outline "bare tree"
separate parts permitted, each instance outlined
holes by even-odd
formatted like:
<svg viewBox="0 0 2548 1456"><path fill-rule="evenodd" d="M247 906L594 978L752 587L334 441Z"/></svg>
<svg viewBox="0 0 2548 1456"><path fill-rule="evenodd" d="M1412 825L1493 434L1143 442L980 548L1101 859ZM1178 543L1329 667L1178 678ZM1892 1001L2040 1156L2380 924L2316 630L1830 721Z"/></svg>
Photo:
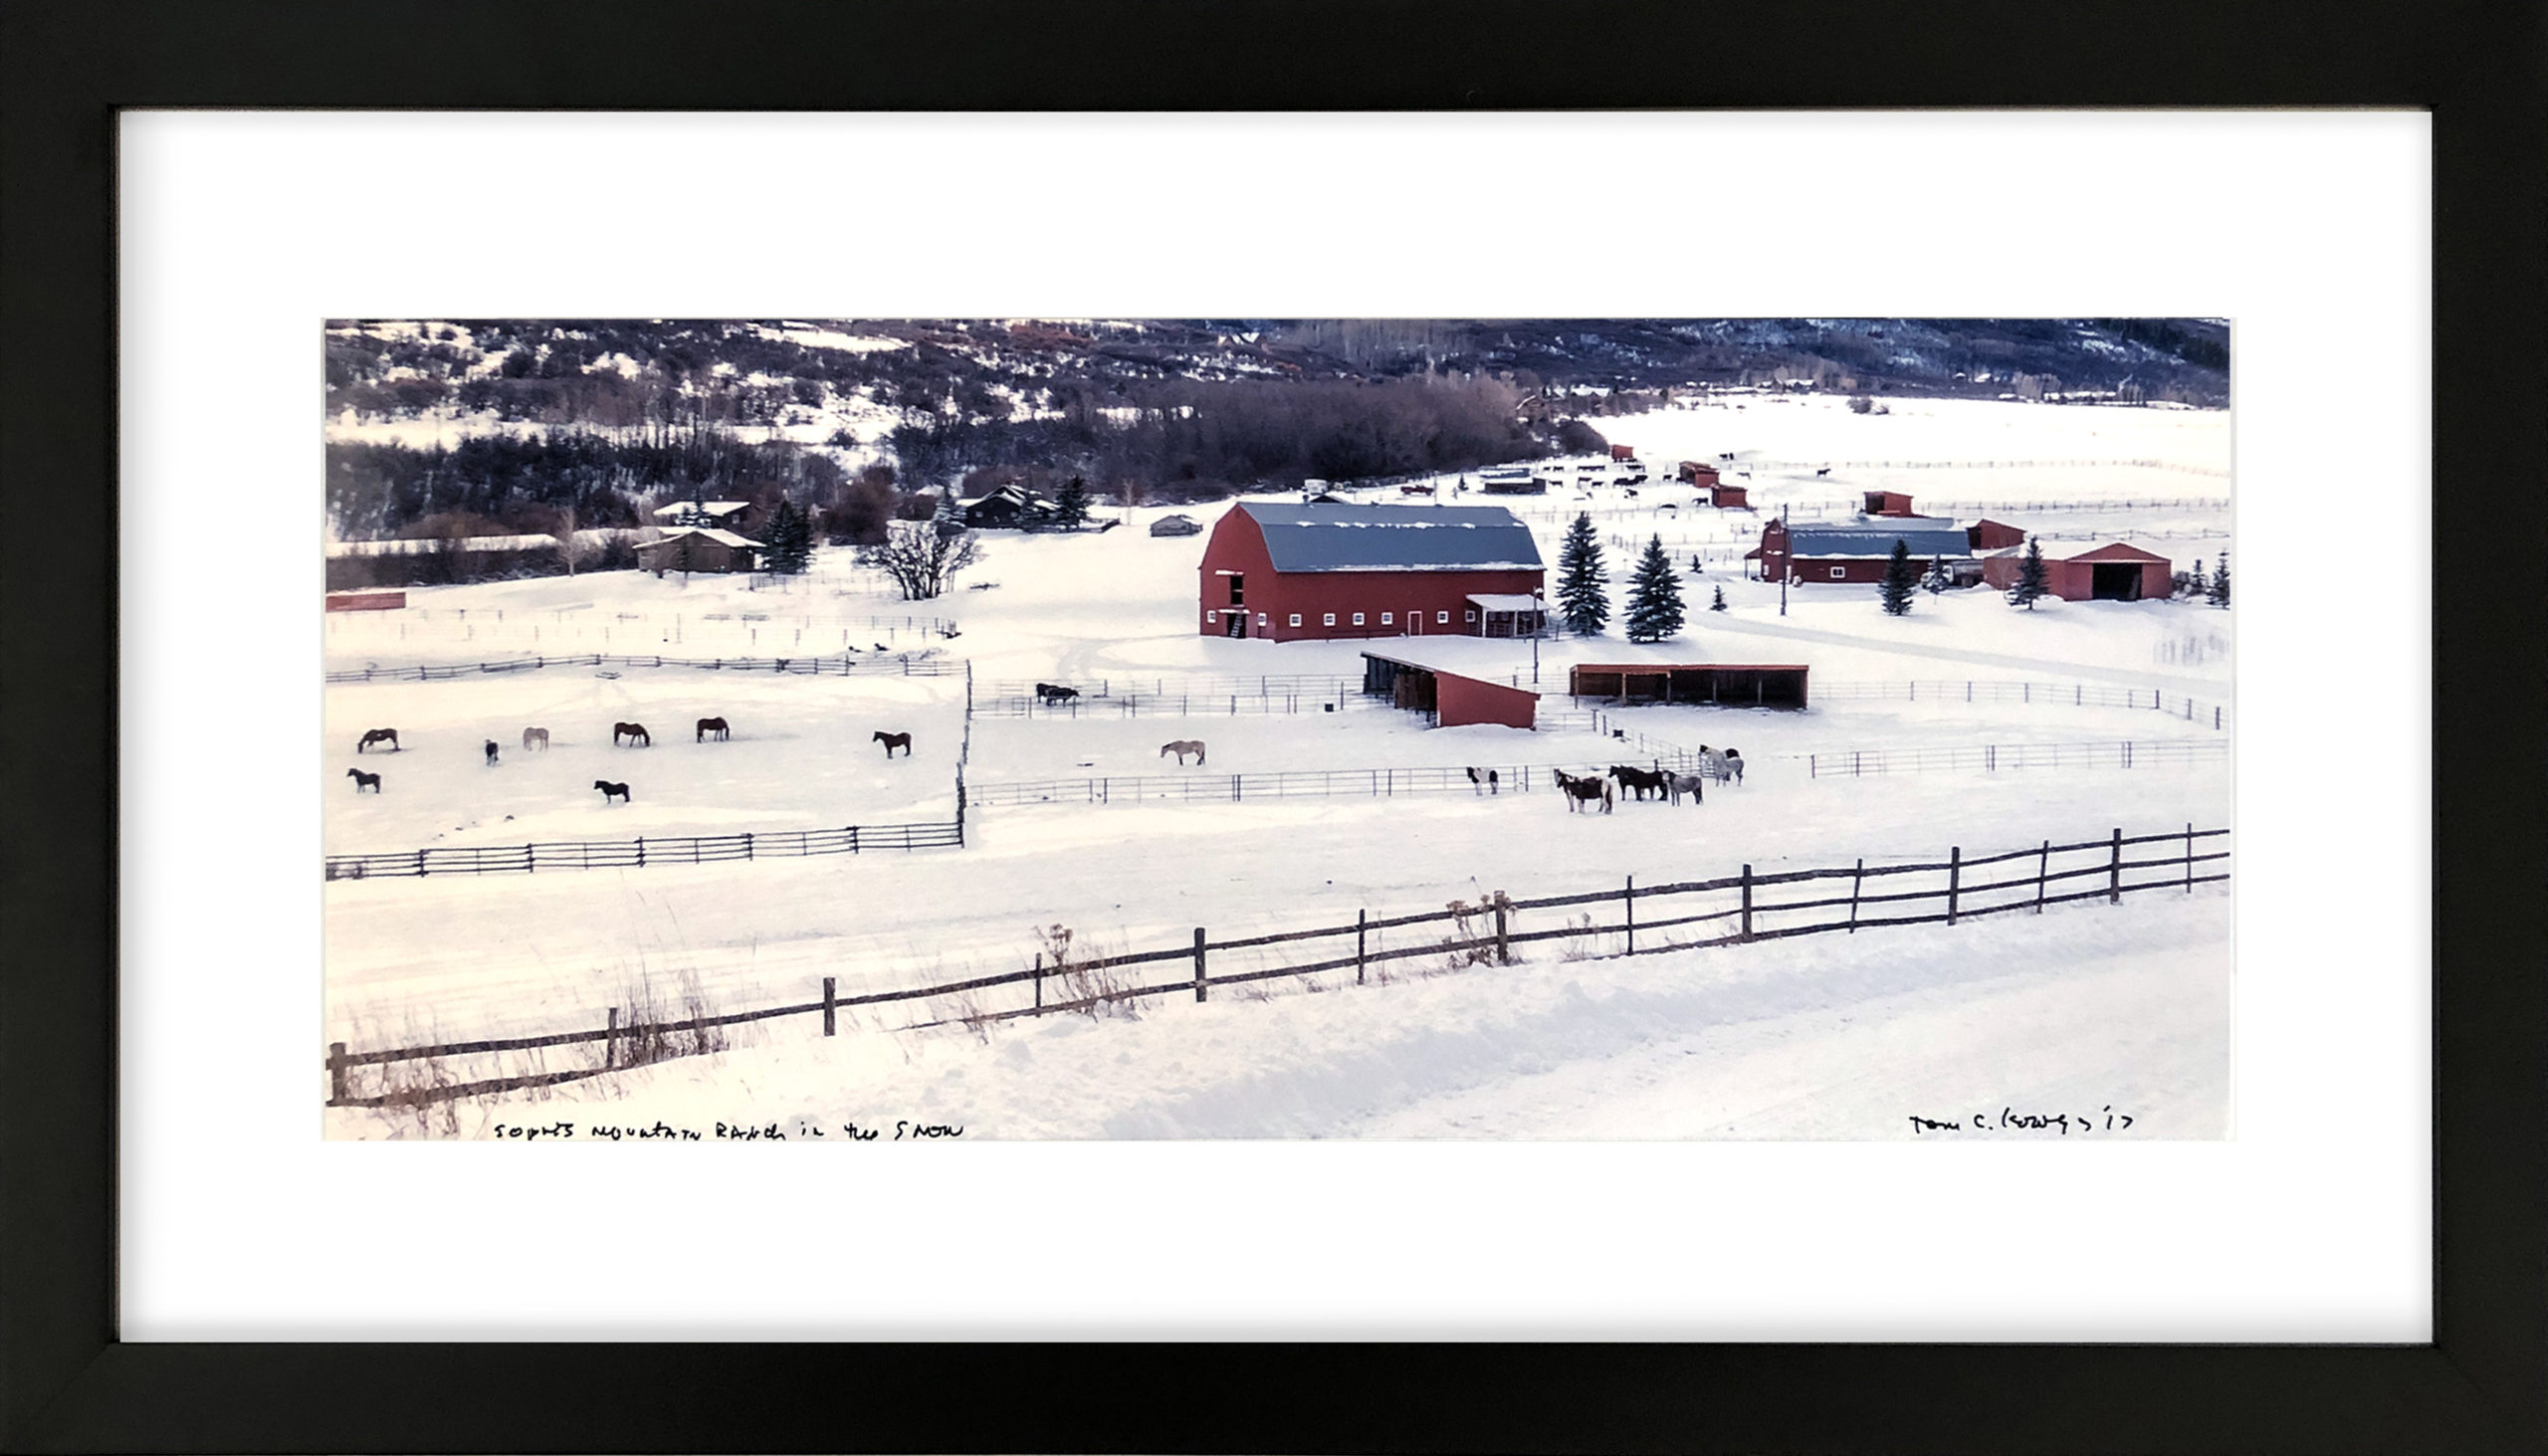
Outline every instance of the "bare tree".
<svg viewBox="0 0 2548 1456"><path fill-rule="evenodd" d="M922 521L888 521L884 541L860 548L859 564L883 570L901 589L906 600L933 599L943 594L956 574L977 562L981 554L975 534L958 526L949 530L940 520Z"/></svg>

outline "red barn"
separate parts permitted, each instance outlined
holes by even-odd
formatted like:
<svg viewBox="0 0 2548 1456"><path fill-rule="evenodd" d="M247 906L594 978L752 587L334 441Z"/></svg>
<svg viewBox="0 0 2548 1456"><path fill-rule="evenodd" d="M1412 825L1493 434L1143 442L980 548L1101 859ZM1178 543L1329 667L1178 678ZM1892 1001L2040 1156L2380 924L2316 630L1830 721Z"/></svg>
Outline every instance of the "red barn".
<svg viewBox="0 0 2548 1456"><path fill-rule="evenodd" d="M1514 599L1534 597L1544 587L1545 567L1529 528L1502 507L1250 504L1229 509L1214 524L1199 567L1201 635L1292 640L1423 635L1484 635L1491 625L1521 636L1539 629L1538 612L1515 613Z"/></svg>
<svg viewBox="0 0 2548 1456"><path fill-rule="evenodd" d="M1870 516L1897 517L1906 518L1915 516L1911 497L1905 493L1878 491L1865 492L1863 514Z"/></svg>
<svg viewBox="0 0 2548 1456"><path fill-rule="evenodd" d="M1967 528L1969 543L1976 554L2023 545L2026 533L2020 528L1984 519L1979 520Z"/></svg>
<svg viewBox="0 0 2548 1456"><path fill-rule="evenodd" d="M2172 562L2167 558L2124 542L2053 542L2043 546L2046 593L2067 601L2168 599L2173 591ZM1996 552L1983 560L1984 578L1989 585L2006 590L2018 584L2025 549L2015 547Z"/></svg>
<svg viewBox="0 0 2548 1456"><path fill-rule="evenodd" d="M1834 525L1770 521L1763 526L1760 545L1745 555L1763 562L1761 579L1774 582L1784 577L1798 583L1872 583L1882 581L1896 542L1905 546L1913 563L1924 569L1934 560L1944 560L1952 572L1970 572L1971 552L1966 530L1945 519L1903 518L1876 524L1861 520Z"/></svg>
<svg viewBox="0 0 2548 1456"><path fill-rule="evenodd" d="M1635 458L1634 448L1628 445L1620 444L1612 444L1609 448L1610 459L1614 462L1633 462Z"/></svg>
<svg viewBox="0 0 2548 1456"><path fill-rule="evenodd" d="M1493 725L1535 730L1538 693L1383 654L1365 652L1365 693L1389 699L1396 708L1428 714L1434 727Z"/></svg>
<svg viewBox="0 0 2548 1456"><path fill-rule="evenodd" d="M1719 509L1751 509L1748 503L1747 488L1737 485L1712 484L1709 488L1710 506Z"/></svg>
<svg viewBox="0 0 2548 1456"><path fill-rule="evenodd" d="M1679 464L1678 475L1681 482L1705 489L1715 487L1721 473L1714 465L1696 461L1684 461Z"/></svg>

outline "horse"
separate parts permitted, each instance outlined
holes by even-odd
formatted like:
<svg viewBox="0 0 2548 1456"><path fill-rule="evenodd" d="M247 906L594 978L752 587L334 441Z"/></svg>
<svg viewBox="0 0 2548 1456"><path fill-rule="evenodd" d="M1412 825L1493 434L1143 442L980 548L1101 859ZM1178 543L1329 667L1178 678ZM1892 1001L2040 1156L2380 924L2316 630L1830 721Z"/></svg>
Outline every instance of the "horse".
<svg viewBox="0 0 2548 1456"><path fill-rule="evenodd" d="M642 725L631 723L615 723L613 727L613 742L616 747L624 735L634 742L642 742L647 746L651 747L651 736Z"/></svg>
<svg viewBox="0 0 2548 1456"><path fill-rule="evenodd" d="M1703 785L1705 776L1698 774L1665 774L1665 787L1668 801L1676 805L1684 794L1690 795L1694 803L1703 804L1704 800Z"/></svg>
<svg viewBox="0 0 2548 1456"><path fill-rule="evenodd" d="M1162 745L1159 756L1165 756L1174 751L1181 767L1184 762L1184 755L1189 752L1194 754L1197 767L1205 763L1205 744L1203 740L1172 740Z"/></svg>
<svg viewBox="0 0 2548 1456"><path fill-rule="evenodd" d="M1826 466L1817 470L1814 474L1818 477L1827 477L1830 473L1831 468Z"/></svg>
<svg viewBox="0 0 2548 1456"><path fill-rule="evenodd" d="M1066 686L1038 683L1033 686L1038 699L1047 705L1058 702L1077 698L1079 694L1077 689Z"/></svg>
<svg viewBox="0 0 2548 1456"><path fill-rule="evenodd" d="M729 738L729 724L721 717L698 719L696 728L697 736L694 741L704 741L712 731L721 741Z"/></svg>
<svg viewBox="0 0 2548 1456"><path fill-rule="evenodd" d="M1468 767L1465 772L1473 786L1483 784L1489 793L1499 793L1499 770L1492 768L1484 769L1482 778L1480 768Z"/></svg>
<svg viewBox="0 0 2548 1456"><path fill-rule="evenodd" d="M376 794L380 792L381 775L377 773L370 773L354 768L348 768L348 775L354 779L357 794L367 787Z"/></svg>
<svg viewBox="0 0 2548 1456"><path fill-rule="evenodd" d="M382 728L368 730L360 736L357 747L357 754L365 751L374 743L386 741L394 752L400 750L397 729Z"/></svg>
<svg viewBox="0 0 2548 1456"><path fill-rule="evenodd" d="M1648 792L1659 792L1665 790L1665 774L1658 770L1644 770L1625 765L1612 765L1608 773L1623 789L1632 790L1639 801L1643 801Z"/></svg>
<svg viewBox="0 0 2548 1456"><path fill-rule="evenodd" d="M544 728L527 727L522 733L522 745L525 750L529 750L535 746L543 751L549 747L549 732Z"/></svg>
<svg viewBox="0 0 2548 1456"><path fill-rule="evenodd" d="M897 747L902 749L906 757L910 756L912 749L912 735L909 731L899 732L889 732L878 730L873 733L872 740L883 743L889 761Z"/></svg>
<svg viewBox="0 0 2548 1456"><path fill-rule="evenodd" d="M484 740L485 765L490 766L497 766L499 762L499 744L493 739Z"/></svg>
<svg viewBox="0 0 2548 1456"><path fill-rule="evenodd" d="M593 788L604 793L606 807L614 797L624 802L632 802L628 784L623 782L617 783L596 779L593 784Z"/></svg>
<svg viewBox="0 0 2548 1456"><path fill-rule="evenodd" d="M1552 769L1562 791L1567 795L1569 811L1581 811L1585 804L1597 800L1603 813L1613 812L1614 797L1610 780L1597 776L1578 776Z"/></svg>
<svg viewBox="0 0 2548 1456"><path fill-rule="evenodd" d="M1730 769L1733 782L1739 787L1743 781L1744 761L1739 750L1728 748L1725 752L1723 761L1725 766Z"/></svg>

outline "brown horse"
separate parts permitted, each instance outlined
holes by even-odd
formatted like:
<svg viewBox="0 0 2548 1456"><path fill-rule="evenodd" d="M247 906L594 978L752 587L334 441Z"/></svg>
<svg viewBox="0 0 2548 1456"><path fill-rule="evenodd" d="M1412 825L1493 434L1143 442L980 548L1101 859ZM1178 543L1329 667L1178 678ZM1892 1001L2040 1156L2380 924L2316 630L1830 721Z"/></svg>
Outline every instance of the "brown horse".
<svg viewBox="0 0 2548 1456"><path fill-rule="evenodd" d="M354 779L357 794L367 787L376 794L380 792L381 775L377 773L370 773L350 767L347 774Z"/></svg>
<svg viewBox="0 0 2548 1456"><path fill-rule="evenodd" d="M1186 753L1193 753L1197 766L1202 766L1206 761L1204 740L1173 740L1162 745L1160 757L1174 752L1181 767Z"/></svg>
<svg viewBox="0 0 2548 1456"><path fill-rule="evenodd" d="M897 747L902 749L906 757L910 756L912 749L912 734L908 732L888 732L879 730L874 732L872 740L884 744L886 755L889 760Z"/></svg>
<svg viewBox="0 0 2548 1456"><path fill-rule="evenodd" d="M382 728L368 730L359 739L356 752L360 753L367 750L373 744L384 741L388 743L392 751L400 750L397 731L393 728Z"/></svg>
<svg viewBox="0 0 2548 1456"><path fill-rule="evenodd" d="M627 736L633 743L640 742L647 746L651 747L651 736L642 725L631 723L615 723L613 727L613 739L614 747L618 745L623 735Z"/></svg>
<svg viewBox="0 0 2548 1456"><path fill-rule="evenodd" d="M534 745L541 750L546 750L549 745L549 732L544 728L527 727L522 733L522 747L526 750L531 749Z"/></svg>
<svg viewBox="0 0 2548 1456"><path fill-rule="evenodd" d="M617 783L596 779L593 785L594 789L604 792L606 806L615 797L624 802L631 802L628 784L623 782Z"/></svg>
<svg viewBox="0 0 2548 1456"><path fill-rule="evenodd" d="M499 744L493 739L484 740L485 765L490 766L496 766L499 762Z"/></svg>
<svg viewBox="0 0 2548 1456"><path fill-rule="evenodd" d="M704 741L713 732L719 740L729 739L729 724L721 717L701 719L697 721L697 736L694 741Z"/></svg>
<svg viewBox="0 0 2548 1456"><path fill-rule="evenodd" d="M1658 770L1645 770L1623 765L1612 765L1610 774L1624 790L1632 790L1638 802L1644 800L1649 792L1663 793L1667 788L1666 775Z"/></svg>

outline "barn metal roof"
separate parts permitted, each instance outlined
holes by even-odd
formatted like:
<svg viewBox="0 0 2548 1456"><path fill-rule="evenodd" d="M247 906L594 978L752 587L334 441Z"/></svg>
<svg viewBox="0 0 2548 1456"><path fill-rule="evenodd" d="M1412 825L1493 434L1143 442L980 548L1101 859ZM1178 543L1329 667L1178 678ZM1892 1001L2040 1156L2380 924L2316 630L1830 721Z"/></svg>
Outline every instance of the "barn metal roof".
<svg viewBox="0 0 2548 1456"><path fill-rule="evenodd" d="M641 548L652 548L675 541L686 535L697 535L730 547L760 547L764 543L721 528L689 526L669 530L656 541L640 543Z"/></svg>
<svg viewBox="0 0 2548 1456"><path fill-rule="evenodd" d="M1906 518L1898 524L1853 523L1835 526L1798 524L1788 527L1791 554L1801 557L1889 557L1897 540L1904 543L1913 557L1924 558L1938 556L1963 557L1972 554L1967 532L1951 521L1937 519Z"/></svg>
<svg viewBox="0 0 2548 1456"><path fill-rule="evenodd" d="M1339 505L1287 506L1247 503L1235 507L1258 524L1275 570L1282 572L1384 570L1545 569L1530 528L1501 507Z"/></svg>
<svg viewBox="0 0 2548 1456"><path fill-rule="evenodd" d="M2110 559L2137 560L2148 562L2170 563L2171 557L2134 542L2114 539L2094 539L2047 541L2037 538L2043 557L2048 560L2074 559L2098 552L2117 551L2131 554ZM2019 545L1998 549L1991 554L2021 559L2026 548Z"/></svg>

